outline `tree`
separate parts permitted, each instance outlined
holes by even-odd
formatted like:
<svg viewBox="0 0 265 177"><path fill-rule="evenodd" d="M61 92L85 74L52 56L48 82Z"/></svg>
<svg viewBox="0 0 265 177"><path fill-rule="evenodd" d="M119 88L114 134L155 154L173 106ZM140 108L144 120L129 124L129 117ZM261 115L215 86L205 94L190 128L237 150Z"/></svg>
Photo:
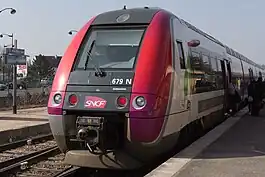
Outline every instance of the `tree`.
<svg viewBox="0 0 265 177"><path fill-rule="evenodd" d="M41 55L37 56L36 57L33 61L32 66L31 64L28 68L28 73L29 77L32 77L36 79L36 78L41 79L47 77L49 77L54 74L52 73L54 72L52 67L51 67L49 62L46 58L45 56Z"/></svg>

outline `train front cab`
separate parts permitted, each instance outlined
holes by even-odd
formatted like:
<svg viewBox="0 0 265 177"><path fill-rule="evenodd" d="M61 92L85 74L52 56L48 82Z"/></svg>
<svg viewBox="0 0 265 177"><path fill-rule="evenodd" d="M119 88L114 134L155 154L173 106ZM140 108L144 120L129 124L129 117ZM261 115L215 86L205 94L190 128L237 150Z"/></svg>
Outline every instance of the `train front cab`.
<svg viewBox="0 0 265 177"><path fill-rule="evenodd" d="M49 119L52 132L61 151L66 153L65 162L73 165L98 168L112 168L131 169L141 167L143 158L140 154L149 153L144 149L146 144L155 146L160 136L168 107L171 82L171 73L167 69L172 68L171 41L169 13L164 11L145 9L135 10L122 10L105 13L94 18L79 31L68 48L61 61L55 77L50 95L48 106Z"/></svg>

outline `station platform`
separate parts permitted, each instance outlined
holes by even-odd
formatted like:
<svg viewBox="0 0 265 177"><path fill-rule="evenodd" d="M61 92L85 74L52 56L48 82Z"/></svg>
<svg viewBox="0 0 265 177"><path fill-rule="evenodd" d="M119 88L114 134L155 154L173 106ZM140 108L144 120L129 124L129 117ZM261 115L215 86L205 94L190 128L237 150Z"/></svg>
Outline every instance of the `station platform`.
<svg viewBox="0 0 265 177"><path fill-rule="evenodd" d="M47 108L45 107L40 107L42 108L37 108L25 109L17 110L17 114L13 114L13 112L11 111L1 111L0 114L0 144L7 143L11 141L15 141L21 139L26 138L29 136L36 136L40 134L47 134L51 132L49 125L48 119Z"/></svg>
<svg viewBox="0 0 265 177"><path fill-rule="evenodd" d="M157 168L145 176L148 177L154 176L159 177L167 177L171 176L176 177L251 177L265 177L265 170L264 166L265 162L265 109L261 110L260 117L254 117L247 114L247 109L245 108L239 112L236 116L229 118L221 124L201 138L179 153L162 164Z"/></svg>

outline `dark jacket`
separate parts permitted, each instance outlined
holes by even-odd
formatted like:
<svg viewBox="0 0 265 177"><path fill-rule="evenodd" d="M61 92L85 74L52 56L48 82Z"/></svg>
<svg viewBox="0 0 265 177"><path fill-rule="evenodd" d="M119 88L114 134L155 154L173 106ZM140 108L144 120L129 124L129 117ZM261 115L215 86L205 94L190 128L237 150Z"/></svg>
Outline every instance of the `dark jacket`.
<svg viewBox="0 0 265 177"><path fill-rule="evenodd" d="M254 98L255 86L255 82L253 81L252 80L248 86L248 96L250 96Z"/></svg>

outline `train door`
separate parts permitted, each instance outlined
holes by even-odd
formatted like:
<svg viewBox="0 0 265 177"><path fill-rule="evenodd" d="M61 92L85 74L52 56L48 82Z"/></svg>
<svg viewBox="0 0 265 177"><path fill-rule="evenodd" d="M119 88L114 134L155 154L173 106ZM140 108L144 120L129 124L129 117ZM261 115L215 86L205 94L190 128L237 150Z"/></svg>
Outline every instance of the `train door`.
<svg viewBox="0 0 265 177"><path fill-rule="evenodd" d="M175 75L176 73L174 80L174 87L176 91L173 93L173 97L177 98L176 99L175 108L177 112L183 112L189 110L190 106L188 99L189 95L190 96L189 92L188 83L188 77L186 71L184 45L182 37L179 33L180 33L180 31L174 29L181 29L181 27L178 19L173 17L172 22L172 26L173 48L173 52Z"/></svg>
<svg viewBox="0 0 265 177"><path fill-rule="evenodd" d="M254 77L253 74L253 73L251 68L249 68L249 77L251 81Z"/></svg>
<svg viewBox="0 0 265 177"><path fill-rule="evenodd" d="M227 105L228 101L227 103L228 97L228 85L231 81L232 80L231 77L231 69L230 62L226 60L221 60L220 63L221 61L221 65L223 80L224 96L224 102L223 102L225 114L227 111Z"/></svg>
<svg viewBox="0 0 265 177"><path fill-rule="evenodd" d="M227 79L228 83L228 84L232 82L231 68L230 62L226 60L225 59L227 69L227 73L228 81Z"/></svg>

